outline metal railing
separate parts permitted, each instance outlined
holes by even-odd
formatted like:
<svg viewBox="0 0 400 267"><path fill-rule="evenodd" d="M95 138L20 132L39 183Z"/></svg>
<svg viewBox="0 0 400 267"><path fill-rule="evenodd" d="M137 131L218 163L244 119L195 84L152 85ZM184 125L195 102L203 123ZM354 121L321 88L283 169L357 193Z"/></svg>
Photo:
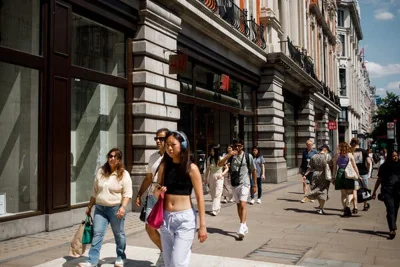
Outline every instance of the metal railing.
<svg viewBox="0 0 400 267"><path fill-rule="evenodd" d="M248 15L248 10L239 8L232 0L199 0L211 10L219 15L223 19L230 24L236 29L258 46L263 49L266 47L264 36L264 28L256 23L252 16L250 20L247 19Z"/></svg>
<svg viewBox="0 0 400 267"><path fill-rule="evenodd" d="M314 65L311 60L310 57L305 54L293 45L289 37L287 37L288 48L289 52L290 58L294 61L308 74L314 79L318 81L317 77L316 77L314 69Z"/></svg>

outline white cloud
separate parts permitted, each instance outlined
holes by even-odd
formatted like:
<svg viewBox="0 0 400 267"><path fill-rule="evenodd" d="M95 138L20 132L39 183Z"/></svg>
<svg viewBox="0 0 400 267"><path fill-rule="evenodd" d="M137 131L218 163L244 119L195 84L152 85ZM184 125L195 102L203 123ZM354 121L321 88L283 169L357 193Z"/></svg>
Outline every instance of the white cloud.
<svg viewBox="0 0 400 267"><path fill-rule="evenodd" d="M376 78L393 75L400 74L400 64L395 64L381 65L378 63L372 62L368 62L366 63L367 71L368 69L370 75L372 78Z"/></svg>
<svg viewBox="0 0 400 267"><path fill-rule="evenodd" d="M400 88L400 81L395 81L397 82L391 82L385 87L389 90L399 90Z"/></svg>
<svg viewBox="0 0 400 267"><path fill-rule="evenodd" d="M376 20L390 20L394 18L394 15L386 10L387 9L379 9L374 11L375 15L374 16Z"/></svg>

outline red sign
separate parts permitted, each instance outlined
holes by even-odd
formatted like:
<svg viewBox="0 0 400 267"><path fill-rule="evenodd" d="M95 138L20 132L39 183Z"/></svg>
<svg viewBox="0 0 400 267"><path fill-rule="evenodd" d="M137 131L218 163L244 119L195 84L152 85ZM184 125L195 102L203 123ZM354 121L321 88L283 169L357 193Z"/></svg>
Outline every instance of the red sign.
<svg viewBox="0 0 400 267"><path fill-rule="evenodd" d="M222 74L221 77L221 84L219 89L225 91L229 91L230 83L230 77L228 75Z"/></svg>
<svg viewBox="0 0 400 267"><path fill-rule="evenodd" d="M328 124L328 129L331 130L336 130L337 128L337 122L335 121L329 121Z"/></svg>
<svg viewBox="0 0 400 267"><path fill-rule="evenodd" d="M169 58L169 74L178 74L185 73L187 72L187 68L188 56L185 54L180 54L176 55L170 55Z"/></svg>
<svg viewBox="0 0 400 267"><path fill-rule="evenodd" d="M387 124L387 128L390 129L394 129L395 127L395 123L393 122L388 122Z"/></svg>

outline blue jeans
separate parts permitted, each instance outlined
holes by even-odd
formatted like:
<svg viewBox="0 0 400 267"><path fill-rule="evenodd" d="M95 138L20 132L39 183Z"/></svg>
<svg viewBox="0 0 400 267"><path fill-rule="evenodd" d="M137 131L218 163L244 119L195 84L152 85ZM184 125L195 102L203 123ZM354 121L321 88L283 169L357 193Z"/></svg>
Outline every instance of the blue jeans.
<svg viewBox="0 0 400 267"><path fill-rule="evenodd" d="M91 264L96 265L98 264L100 251L105 233L107 229L108 224L110 224L113 232L116 244L116 248L117 258L126 259L125 249L126 247L126 240L124 227L125 219L125 215L122 219L118 219L116 215L120 206L120 205L110 207L98 205L96 205L93 222L94 226L94 233L91 247L89 253L89 258L88 260Z"/></svg>
<svg viewBox="0 0 400 267"><path fill-rule="evenodd" d="M257 179L257 185L258 195L258 199L261 199L262 193L262 182L261 184L262 179L263 178L259 177ZM251 199L254 199L255 195L252 191L251 189L250 192ZM251 178L250 180L251 186L252 188L254 184L254 179Z"/></svg>

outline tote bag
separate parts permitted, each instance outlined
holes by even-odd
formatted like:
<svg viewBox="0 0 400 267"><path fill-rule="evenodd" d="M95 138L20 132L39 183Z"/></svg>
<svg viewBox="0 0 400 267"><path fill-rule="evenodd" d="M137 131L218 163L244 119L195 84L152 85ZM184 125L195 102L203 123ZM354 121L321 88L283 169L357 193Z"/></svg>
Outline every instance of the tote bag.
<svg viewBox="0 0 400 267"><path fill-rule="evenodd" d="M368 201L372 199L371 190L368 189L365 185L363 181L361 179L360 183L361 187L357 190L357 202L360 203L364 203L362 202Z"/></svg>
<svg viewBox="0 0 400 267"><path fill-rule="evenodd" d="M351 161L349 158L349 161L345 169L345 178L347 179L358 180L358 178L357 174L354 169L352 163L351 165Z"/></svg>
<svg viewBox="0 0 400 267"><path fill-rule="evenodd" d="M331 181L332 179L332 173L328 163L328 154L326 155L326 159L327 163L326 161L325 172L325 178L327 181Z"/></svg>
<svg viewBox="0 0 400 267"><path fill-rule="evenodd" d="M164 197L164 193L161 193L156 203L152 209L147 219L147 224L151 227L155 229L159 229L161 226L163 222L163 207Z"/></svg>
<svg viewBox="0 0 400 267"><path fill-rule="evenodd" d="M74 236L70 242L69 255L73 257L79 257L84 254L86 247L87 243L83 243L83 238L88 241L90 239L90 243L91 243L91 239L93 236L93 230L89 231L90 227L87 227L88 222L89 224L93 225L91 216L87 216L85 220L82 221L79 225L77 230ZM91 237L89 236L91 233ZM86 229L86 234L85 232ZM90 223L89 222L90 219Z"/></svg>
<svg viewBox="0 0 400 267"><path fill-rule="evenodd" d="M93 221L91 216L87 216L84 222L84 228L82 238L82 244L90 244L92 243L93 235Z"/></svg>

